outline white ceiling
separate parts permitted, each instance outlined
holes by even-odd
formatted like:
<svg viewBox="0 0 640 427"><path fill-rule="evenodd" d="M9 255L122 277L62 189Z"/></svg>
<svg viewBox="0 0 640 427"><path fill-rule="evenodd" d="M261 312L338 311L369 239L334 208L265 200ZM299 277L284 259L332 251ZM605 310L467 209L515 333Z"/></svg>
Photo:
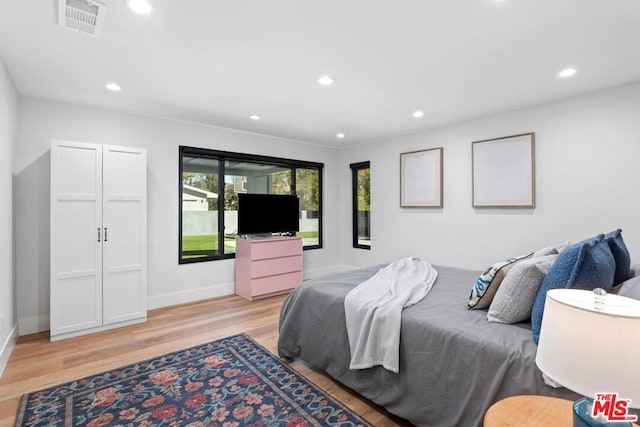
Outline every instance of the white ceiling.
<svg viewBox="0 0 640 427"><path fill-rule="evenodd" d="M153 14L144 17L128 10L124 0L104 0L108 8L101 38L93 38L57 26L57 0L0 0L0 53L20 94L140 114L179 119L333 146L345 146L640 80L640 0L335 0L316 2L297 0L152 0ZM578 75L563 81L556 73L569 65L578 69ZM336 78L333 87L321 87L316 79L326 73ZM106 91L103 86L113 80L124 88L119 94ZM414 110L424 110L424 117L417 119L411 116ZM263 120L253 122L247 116L258 113ZM347 135L342 141L335 137L339 131Z"/></svg>

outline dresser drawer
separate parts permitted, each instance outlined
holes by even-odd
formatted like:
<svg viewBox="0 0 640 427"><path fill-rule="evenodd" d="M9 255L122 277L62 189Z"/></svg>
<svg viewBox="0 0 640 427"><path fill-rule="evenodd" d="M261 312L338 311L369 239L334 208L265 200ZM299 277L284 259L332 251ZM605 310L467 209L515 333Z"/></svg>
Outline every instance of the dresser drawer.
<svg viewBox="0 0 640 427"><path fill-rule="evenodd" d="M302 282L302 271L298 271L279 275L259 278L252 280L252 297L258 297L262 295L266 295L280 292L292 289Z"/></svg>
<svg viewBox="0 0 640 427"><path fill-rule="evenodd" d="M252 242L250 250L251 252L250 259L253 260L267 259L279 257L284 257L301 254L302 248L302 238L292 238L290 239L277 239Z"/></svg>
<svg viewBox="0 0 640 427"><path fill-rule="evenodd" d="M279 258L256 260L251 263L251 277L256 278L276 275L291 272L302 271L303 263L302 255L297 255L293 256L290 256Z"/></svg>

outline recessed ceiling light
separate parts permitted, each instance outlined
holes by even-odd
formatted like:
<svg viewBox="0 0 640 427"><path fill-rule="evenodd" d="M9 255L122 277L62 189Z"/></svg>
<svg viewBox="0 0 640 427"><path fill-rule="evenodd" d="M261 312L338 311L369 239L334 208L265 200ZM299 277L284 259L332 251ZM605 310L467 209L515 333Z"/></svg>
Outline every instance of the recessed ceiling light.
<svg viewBox="0 0 640 427"><path fill-rule="evenodd" d="M151 7L148 1L144 0L126 0L126 3L129 8L133 11L140 14L149 14L151 11Z"/></svg>
<svg viewBox="0 0 640 427"><path fill-rule="evenodd" d="M318 79L318 83L324 86L329 86L333 84L334 82L334 78L328 75L324 75Z"/></svg>
<svg viewBox="0 0 640 427"><path fill-rule="evenodd" d="M255 120L256 121L261 119L261 116L257 115L253 114L255 115L251 115L248 117L252 120Z"/></svg>
<svg viewBox="0 0 640 427"><path fill-rule="evenodd" d="M112 82L105 84L105 88L111 91L116 92L121 91L121 87L117 84Z"/></svg>
<svg viewBox="0 0 640 427"><path fill-rule="evenodd" d="M337 133L336 137L340 139L343 139L345 136L345 134L343 133Z"/></svg>
<svg viewBox="0 0 640 427"><path fill-rule="evenodd" d="M574 76L577 72L578 71L574 68L568 68L564 69L558 73L558 76L562 78L568 78Z"/></svg>
<svg viewBox="0 0 640 427"><path fill-rule="evenodd" d="M424 115L423 111L417 110L413 112L413 117L418 118L423 117Z"/></svg>

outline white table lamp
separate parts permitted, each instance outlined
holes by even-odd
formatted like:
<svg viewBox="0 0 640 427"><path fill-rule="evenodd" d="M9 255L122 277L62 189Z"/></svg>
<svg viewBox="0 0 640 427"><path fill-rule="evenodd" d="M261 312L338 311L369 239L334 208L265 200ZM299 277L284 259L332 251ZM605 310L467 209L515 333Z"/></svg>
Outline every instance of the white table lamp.
<svg viewBox="0 0 640 427"><path fill-rule="evenodd" d="M635 421L635 417L627 411L631 408L640 408L640 301L611 294L601 295L593 291L570 289L554 289L547 293L536 359L536 364L548 377L569 389L586 397L574 403L574 425L599 426L613 421ZM592 418L594 398L597 418ZM626 424L615 423L619 427ZM619 402L630 399L630 402Z"/></svg>

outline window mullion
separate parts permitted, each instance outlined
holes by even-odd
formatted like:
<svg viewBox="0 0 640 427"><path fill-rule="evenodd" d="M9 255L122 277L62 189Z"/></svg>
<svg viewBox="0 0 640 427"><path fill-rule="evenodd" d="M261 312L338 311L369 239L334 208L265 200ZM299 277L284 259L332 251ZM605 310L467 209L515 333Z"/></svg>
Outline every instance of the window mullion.
<svg viewBox="0 0 640 427"><path fill-rule="evenodd" d="M296 180L297 168L291 168L290 171L291 180L290 189L290 194L295 195L297 195L296 183L297 181Z"/></svg>

